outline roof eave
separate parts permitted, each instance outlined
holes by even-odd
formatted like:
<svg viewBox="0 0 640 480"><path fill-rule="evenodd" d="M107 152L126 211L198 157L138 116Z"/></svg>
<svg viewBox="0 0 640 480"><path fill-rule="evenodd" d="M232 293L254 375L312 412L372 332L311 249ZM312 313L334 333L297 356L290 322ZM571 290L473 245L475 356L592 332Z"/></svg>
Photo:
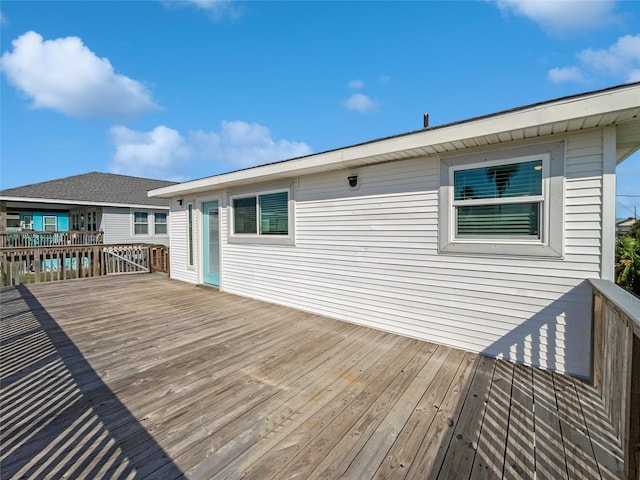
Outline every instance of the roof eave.
<svg viewBox="0 0 640 480"><path fill-rule="evenodd" d="M27 203L56 204L68 206L85 206L131 208L157 209L168 210L170 206L166 205L145 204L137 203L123 203L101 202L66 199L57 199L13 196L0 196L0 201Z"/></svg>
<svg viewBox="0 0 640 480"><path fill-rule="evenodd" d="M454 143L464 148L475 139L497 136L496 144L511 140L501 140L510 137L509 133L549 125L549 134L580 130L584 128L599 127L614 124L618 120L608 120L608 115L625 111L626 115L612 115L612 119L637 118L640 113L640 84L634 84L544 103L434 128L417 131L330 151L191 181L149 191L149 197L171 198L234 186L351 167L385 160L379 158L392 154L400 154L399 158L414 156L426 149L432 149L435 153L456 150Z"/></svg>

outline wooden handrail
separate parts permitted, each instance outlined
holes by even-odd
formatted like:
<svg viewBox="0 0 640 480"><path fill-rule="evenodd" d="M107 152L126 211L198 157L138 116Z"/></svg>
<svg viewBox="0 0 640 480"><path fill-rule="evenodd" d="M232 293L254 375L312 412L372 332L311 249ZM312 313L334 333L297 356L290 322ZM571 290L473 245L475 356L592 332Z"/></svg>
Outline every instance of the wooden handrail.
<svg viewBox="0 0 640 480"><path fill-rule="evenodd" d="M14 232L0 232L0 248L42 247L47 246L80 245L99 245L103 243L104 238L104 234L100 232L76 231L24 231Z"/></svg>
<svg viewBox="0 0 640 480"><path fill-rule="evenodd" d="M60 280L126 273L161 272L169 272L168 248L163 245L135 244L109 244L107 245L63 245L36 247L4 248L0 249L0 286L7 286L25 283Z"/></svg>
<svg viewBox="0 0 640 480"><path fill-rule="evenodd" d="M640 476L640 300L611 281L591 279L590 282L593 288L592 361L592 381L599 392L610 420L617 434L624 452L625 473L627 478L637 480Z"/></svg>

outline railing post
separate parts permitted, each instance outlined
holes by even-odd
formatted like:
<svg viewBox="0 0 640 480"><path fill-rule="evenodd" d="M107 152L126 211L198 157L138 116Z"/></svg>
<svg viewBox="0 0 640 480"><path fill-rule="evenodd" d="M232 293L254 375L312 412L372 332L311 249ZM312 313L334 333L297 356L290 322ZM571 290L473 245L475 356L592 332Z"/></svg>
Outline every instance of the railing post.
<svg viewBox="0 0 640 480"><path fill-rule="evenodd" d="M602 396L602 383L603 329L603 303L601 295L595 290L593 290L592 303L592 316L593 320L592 327L592 340L593 344L592 349L592 375L591 375L593 384Z"/></svg>
<svg viewBox="0 0 640 480"><path fill-rule="evenodd" d="M630 405L629 418L630 422L629 431L629 441L628 479L636 479L640 478L640 337L634 335L633 342L633 349L632 362L630 367L631 373L630 398Z"/></svg>
<svg viewBox="0 0 640 480"><path fill-rule="evenodd" d="M40 259L41 256L40 249L35 249L34 251L33 258L34 272L35 280L34 278L35 283L39 283L40 281L41 264Z"/></svg>
<svg viewBox="0 0 640 480"><path fill-rule="evenodd" d="M91 257L91 262L92 266L93 276L99 276L99 247L94 247L92 248Z"/></svg>
<svg viewBox="0 0 640 480"><path fill-rule="evenodd" d="M606 412L623 449L625 478L638 480L640 474L640 300L610 281L604 280L589 280L593 288L593 296L592 379L599 392Z"/></svg>
<svg viewBox="0 0 640 480"><path fill-rule="evenodd" d="M8 286L11 284L6 280L8 280L7 273L7 264L8 262L6 254L3 253L0 260L0 274L2 278L2 280L0 284L0 286Z"/></svg>

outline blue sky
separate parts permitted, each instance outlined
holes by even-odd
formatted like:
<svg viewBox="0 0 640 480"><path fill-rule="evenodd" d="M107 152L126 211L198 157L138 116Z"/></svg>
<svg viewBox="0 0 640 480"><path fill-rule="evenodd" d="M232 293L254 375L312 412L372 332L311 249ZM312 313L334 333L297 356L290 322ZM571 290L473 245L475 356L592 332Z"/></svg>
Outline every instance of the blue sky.
<svg viewBox="0 0 640 480"><path fill-rule="evenodd" d="M382 2L154 1L4 1L0 8L0 122L1 188L7 188L92 171L103 171L155 178L189 180L250 166L336 148L422 128L422 114L428 112L432 126L602 88L640 80L640 10L636 1L526 1ZM618 167L617 216L627 217L640 210L640 152Z"/></svg>

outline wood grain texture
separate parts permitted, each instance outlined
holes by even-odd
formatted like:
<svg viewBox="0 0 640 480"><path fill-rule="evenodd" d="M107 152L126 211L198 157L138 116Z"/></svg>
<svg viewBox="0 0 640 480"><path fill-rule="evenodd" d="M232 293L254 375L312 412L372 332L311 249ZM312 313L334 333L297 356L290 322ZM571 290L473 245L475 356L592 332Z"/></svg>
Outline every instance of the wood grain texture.
<svg viewBox="0 0 640 480"><path fill-rule="evenodd" d="M579 476L580 468L594 478L620 479L622 455L595 388L574 379L441 346L171 280L158 274L95 278L7 288L1 291L0 368L0 458L3 478L107 478L200 479L369 478L410 479L443 478L563 478Z"/></svg>

